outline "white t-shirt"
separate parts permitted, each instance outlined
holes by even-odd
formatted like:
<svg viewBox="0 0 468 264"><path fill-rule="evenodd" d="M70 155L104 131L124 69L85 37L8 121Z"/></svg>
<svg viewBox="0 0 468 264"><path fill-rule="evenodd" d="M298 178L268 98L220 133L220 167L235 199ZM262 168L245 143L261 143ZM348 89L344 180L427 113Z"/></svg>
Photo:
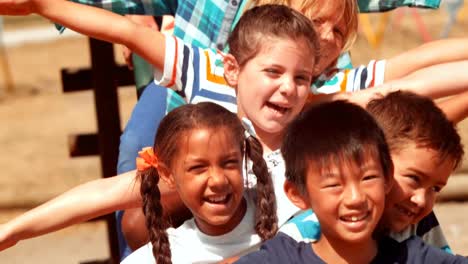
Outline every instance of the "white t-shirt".
<svg viewBox="0 0 468 264"><path fill-rule="evenodd" d="M280 227L286 223L289 219L301 210L293 204L286 195L284 191L284 183L286 179L285 174L285 165L284 160L279 149L272 152L265 155L264 158L267 163L273 182L276 199L277 207L278 227Z"/></svg>
<svg viewBox="0 0 468 264"><path fill-rule="evenodd" d="M259 248L261 241L260 237L255 233L254 226L255 209L254 198L254 190L246 190L244 197L247 203L247 209L245 214L238 226L229 233L219 236L210 236L203 233L198 229L193 218L184 222L185 223L176 229L172 228L167 230L171 249L172 258L172 262L176 264L195 263L215 263L227 258L234 256L244 255ZM152 253L152 244L148 243L135 251L120 263L124 264L156 263Z"/></svg>

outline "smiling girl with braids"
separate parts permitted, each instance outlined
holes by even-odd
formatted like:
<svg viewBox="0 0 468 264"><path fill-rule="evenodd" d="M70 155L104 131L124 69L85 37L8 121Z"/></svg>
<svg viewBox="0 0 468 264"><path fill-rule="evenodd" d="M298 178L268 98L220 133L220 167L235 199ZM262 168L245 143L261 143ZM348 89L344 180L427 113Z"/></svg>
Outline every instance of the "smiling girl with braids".
<svg viewBox="0 0 468 264"><path fill-rule="evenodd" d="M201 103L194 105L184 105L169 113L162 121L156 134L154 147L149 147L142 150L137 162L144 212L151 242L126 258L125 263L147 263L152 261L151 250L158 264L171 263L215 262L241 253L262 241L271 238L276 233L277 227L275 199L270 175L262 155L262 148L258 140L246 133L238 117L221 106L211 103ZM175 230L165 220L158 184L160 180L165 182L168 187L176 190L186 207L190 210L194 217ZM244 156L252 162L257 184L255 189L244 189L243 168Z"/></svg>

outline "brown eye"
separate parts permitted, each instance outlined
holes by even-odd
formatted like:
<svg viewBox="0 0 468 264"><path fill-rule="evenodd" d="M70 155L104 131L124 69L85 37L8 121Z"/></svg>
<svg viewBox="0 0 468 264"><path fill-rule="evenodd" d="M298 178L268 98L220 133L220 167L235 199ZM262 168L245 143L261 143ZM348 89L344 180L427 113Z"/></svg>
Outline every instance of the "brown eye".
<svg viewBox="0 0 468 264"><path fill-rule="evenodd" d="M192 173L196 173L200 172L204 170L205 166L200 164L201 165L195 165L188 167L188 171Z"/></svg>
<svg viewBox="0 0 468 264"><path fill-rule="evenodd" d="M240 162L238 159L231 159L227 161L226 161L224 165L225 167L230 168L237 168Z"/></svg>
<svg viewBox="0 0 468 264"><path fill-rule="evenodd" d="M367 176L366 176L362 179L365 181L371 180L379 178L377 175L369 175Z"/></svg>

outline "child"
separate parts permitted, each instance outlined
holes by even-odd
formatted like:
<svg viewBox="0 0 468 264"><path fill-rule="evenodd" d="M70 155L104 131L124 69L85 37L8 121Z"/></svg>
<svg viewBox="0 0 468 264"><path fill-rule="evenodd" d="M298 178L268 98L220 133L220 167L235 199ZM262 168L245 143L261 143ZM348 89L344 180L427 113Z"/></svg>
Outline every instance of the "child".
<svg viewBox="0 0 468 264"><path fill-rule="evenodd" d="M226 80L235 88L239 105L238 116L249 120L251 133L256 135L264 149L277 195L278 215L279 226L299 210L288 201L282 189L284 178L281 156L278 150L281 143L283 129L301 110L307 99L313 75L318 47L315 31L309 20L298 12L284 6L271 5L254 8L245 13L230 38L231 54L224 55ZM72 18L63 14L72 9L75 14L86 13L88 17L93 19L108 15L115 20L114 25L123 25L124 30L118 31L118 36L112 37L113 33L103 29L98 33L115 40L121 37L137 38L141 34L146 33L146 29L138 27L136 33L128 29L134 26L119 16L109 14L104 11L63 1L52 1L48 3L41 1L39 6L44 3L41 14L58 19L60 23L90 34L94 31L95 23L90 24L85 20ZM177 42L168 37L167 42L174 45L165 45L164 36L151 30L156 45L160 43L160 48L150 49L142 46L138 48L142 54L150 54L145 57L161 68L165 63L164 52L177 47ZM124 184L111 183L111 188L126 186L123 192L96 202L106 204L123 204L128 207L132 205L128 200L130 194L133 198L133 203L138 203L139 195L129 188L134 183L130 180ZM184 81L198 80L189 78L193 68L189 68L176 84L176 88L186 93L186 97L197 99L197 89L191 90ZM22 225L21 220L6 228L6 237L15 240L24 235L28 236L27 232L16 233L16 224ZM182 47L183 51L190 54L185 58L192 56L204 56L205 52L200 54L198 49L191 50ZM163 207L171 209L184 207L180 199L171 205L163 204ZM95 203L92 209L79 212L89 216L90 211L96 210ZM80 195L81 205L87 197ZM218 78L213 78L212 82L217 85ZM66 213L78 208L67 208ZM231 93L235 89L224 87ZM50 221L46 224L52 226L56 223ZM107 190L102 184L100 190ZM256 182L248 182L249 187ZM85 187L80 190L88 193ZM110 210L116 210L115 205ZM184 53L175 53L179 56ZM105 181L105 184L114 180ZM106 212L102 209L99 213ZM31 212L30 216L36 213Z"/></svg>
<svg viewBox="0 0 468 264"><path fill-rule="evenodd" d="M245 13L230 38L231 54L214 53L209 50L202 50L184 46L178 41L146 28L137 27L122 17L100 10L58 0L27 2L22 6L0 5L0 12L12 14L36 12L71 28L93 36L130 45L157 67L164 70L162 83L184 93L189 102L196 102L209 99L205 96L217 92L222 95L225 101L224 106L231 109L237 109L240 117L246 117L251 120L257 136L263 145L267 158L272 169L278 206L279 226L299 210L286 199L282 187L284 177L281 157L278 151L284 127L299 113L305 103L315 67L317 45L315 35L308 19L282 6L262 6ZM85 208L80 197L80 207L65 206L61 212L66 219L56 218L57 222L49 221L31 233L23 230L33 221L30 217L41 216L40 210L28 214L6 227L5 243L33 235L52 230L72 222L115 210L121 205L125 208L138 206L140 196L127 187L132 183L132 174L117 179L105 179L96 184L90 183L69 193L76 196L81 192L94 193L93 189L98 186L98 190L110 190L108 194L96 200L91 196L93 208ZM58 201L59 207L68 203L63 201L70 198L62 197L51 203L52 208L58 208L53 204ZM215 64L216 59L222 57L224 61L224 70ZM138 39L144 38L156 44L150 48ZM180 200L166 207L174 210L181 207ZM109 22L122 31L109 31ZM222 78L223 74L228 84L236 88L227 87ZM237 94L238 108L233 103ZM72 12L82 16L66 16ZM178 66L185 70L178 71ZM67 214L71 215L72 219L67 218ZM199 78L206 75L206 79ZM174 64L174 58L178 58Z"/></svg>
<svg viewBox="0 0 468 264"><path fill-rule="evenodd" d="M373 100L368 104L367 109L374 117L384 131L394 164L394 184L386 198L386 206L380 227L385 233L389 232L391 237L399 241L403 241L414 235L423 238L425 242L451 252L432 210L436 195L445 185L449 176L461 161L463 154L463 147L459 136L452 122L448 120L443 112L430 99L406 92L394 92L380 99ZM306 240L310 242L318 239L320 232L320 228L315 221L303 220L313 218L313 213L309 211L294 218L280 229L298 241ZM468 108L466 104L458 107L458 112L462 111Z"/></svg>
<svg viewBox="0 0 468 264"><path fill-rule="evenodd" d="M261 5L274 2L291 6L302 12L313 21L318 31L321 44L321 58L317 67L317 72L321 72L327 68L334 68L319 77L313 88L314 92L329 93L340 91L355 91L376 85L386 81L401 77L418 68L440 62L463 58L460 54L460 45L452 45L450 41L440 42L446 44L445 50L450 51L438 56L433 56L441 47L436 44L427 45L386 61L372 61L368 66L360 67L354 70L335 73L334 67L339 54L351 46L357 31L357 9L355 0L333 1L310 0L306 1L282 1L261 0L257 1L239 1L237 6L232 7L232 1L228 1L226 14L218 7L227 4L215 5L204 2L206 9L200 8L200 4L184 0L182 5L177 5L177 12L193 6L198 12L182 12L182 16L176 16L176 22L187 19L187 16L194 16L189 21L198 21L201 28L209 24L209 28L204 28L203 35L207 36L199 39L192 35L196 30L191 30L184 35L177 27L174 34L190 44L195 37L194 44L204 46L208 45L208 40L215 36L216 40L211 46L221 50L226 46L225 41L227 34L241 14L244 7L248 8L252 5ZM159 90L154 83L141 97L121 138L118 172L124 172L134 168L134 158L136 151L142 147L152 144L152 136L162 115L174 107L171 103L179 96L172 91ZM201 100L215 101L231 109L235 110L233 92L218 89L211 89L204 92L202 98L185 98L190 102ZM210 9L210 21L222 18L221 28L211 23L203 23L203 13ZM132 223L132 216L127 213L127 218L124 224L138 226L138 222ZM163 97L167 92L171 95L162 103L156 97ZM218 74L213 70L215 77L222 81L222 71ZM222 64L222 59L217 59L214 65ZM157 82L156 83L169 86L170 82ZM208 78L210 77L200 73L200 79ZM429 95L432 94L423 90L418 92ZM96 0L93 4L102 6L100 2ZM233 14L232 9L237 9L236 17ZM184 65L180 62L179 69L184 69ZM200 20L194 18L201 13ZM163 10L172 8L164 5ZM200 85L201 89L206 88ZM364 6L360 2L360 7Z"/></svg>
<svg viewBox="0 0 468 264"><path fill-rule="evenodd" d="M134 257L128 259L136 263L150 262L152 253L158 263L216 262L228 257L239 254L274 235L277 227L273 186L265 162L262 157L262 146L253 136L245 136L244 130L237 116L220 106L212 103L201 103L182 106L171 112L163 119L156 135L154 147L144 149L137 160L144 211L152 245L152 250L147 247L142 248ZM194 217L177 229L170 228L164 220L164 210L161 204L158 183L162 179L170 188L175 189ZM257 182L256 194L257 200L255 205L252 192L244 189L244 182L242 174L244 153L252 162Z"/></svg>
<svg viewBox="0 0 468 264"><path fill-rule="evenodd" d="M322 236L315 244L300 243L281 233L263 245L261 250L242 257L237 263L468 263L468 259L458 256L454 256L424 244L418 238L413 238L401 244L386 238L374 238L374 231L384 211L385 195L391 189L393 165L383 132L370 114L360 107L346 102L338 101L312 107L300 115L288 128L283 143L282 152L286 165L286 176L285 191L292 202L302 209L312 208L321 225ZM340 120L340 122L330 122L330 120Z"/></svg>
<svg viewBox="0 0 468 264"><path fill-rule="evenodd" d="M435 229L439 228L437 221L432 216L432 211L436 196L447 183L448 178L461 162L464 153L460 137L452 122L448 121L444 113L436 106L432 100L408 93L393 93L384 98L372 101L368 104L367 109L375 118L384 131L395 166L394 174L395 184L387 196L386 203L386 208L383 215L381 227L391 231L391 235L398 240L403 240L414 234L421 236L432 236L433 244L443 248L447 246L445 241L437 241L438 237L433 235ZM429 214L436 222L426 219L424 223L417 224Z"/></svg>

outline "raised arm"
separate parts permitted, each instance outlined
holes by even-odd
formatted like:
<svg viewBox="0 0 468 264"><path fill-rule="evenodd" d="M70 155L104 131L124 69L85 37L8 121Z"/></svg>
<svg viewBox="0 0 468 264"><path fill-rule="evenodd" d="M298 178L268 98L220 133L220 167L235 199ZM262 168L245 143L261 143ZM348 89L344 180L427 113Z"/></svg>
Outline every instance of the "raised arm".
<svg viewBox="0 0 468 264"><path fill-rule="evenodd" d="M454 38L450 39L446 39L430 42L400 54L387 60L385 75L385 82L386 82L402 78L418 70L434 65L463 60L468 60L468 38Z"/></svg>
<svg viewBox="0 0 468 264"><path fill-rule="evenodd" d="M0 225L0 251L15 244L20 240L38 236L78 223L100 216L110 213L116 210L137 207L141 205L141 198L139 190L140 186L139 181L135 180L135 172L133 171L114 177L96 180L80 185L37 207L15 218L4 224Z"/></svg>
<svg viewBox="0 0 468 264"><path fill-rule="evenodd" d="M412 73L402 78L387 82L371 89L367 89L343 93L321 94L319 95L311 94L308 102L312 104L326 101L341 100L345 99L353 102L365 107L369 101L376 98L397 90L408 91L424 96L427 96L436 99L459 94L468 91L468 74L465 73L468 66L468 60L464 60L434 65L423 68ZM455 106L445 106L442 108L454 108L454 110L447 110L451 113L446 112L452 120L457 121L464 113L462 108L456 110ZM457 102L463 100L468 100L468 99L454 98ZM452 113L455 116L451 118Z"/></svg>
<svg viewBox="0 0 468 264"><path fill-rule="evenodd" d="M89 6L78 4L64 0L0 0L0 14L5 15L26 15L35 13L80 33L98 39L127 46L150 63L156 68L162 70L164 65L165 47L165 38L163 34L146 27L140 26L120 15L115 14L109 11Z"/></svg>
<svg viewBox="0 0 468 264"><path fill-rule="evenodd" d="M464 120L468 115L468 91L436 102L437 104L443 111L447 116L447 118L456 124Z"/></svg>
<svg viewBox="0 0 468 264"><path fill-rule="evenodd" d="M465 73L468 66L468 60L467 60L453 62L440 64L427 67L414 72L406 77L386 83L382 86L376 87L376 90L385 94L392 91L401 90L409 91L435 99L453 95L468 91L468 74Z"/></svg>

